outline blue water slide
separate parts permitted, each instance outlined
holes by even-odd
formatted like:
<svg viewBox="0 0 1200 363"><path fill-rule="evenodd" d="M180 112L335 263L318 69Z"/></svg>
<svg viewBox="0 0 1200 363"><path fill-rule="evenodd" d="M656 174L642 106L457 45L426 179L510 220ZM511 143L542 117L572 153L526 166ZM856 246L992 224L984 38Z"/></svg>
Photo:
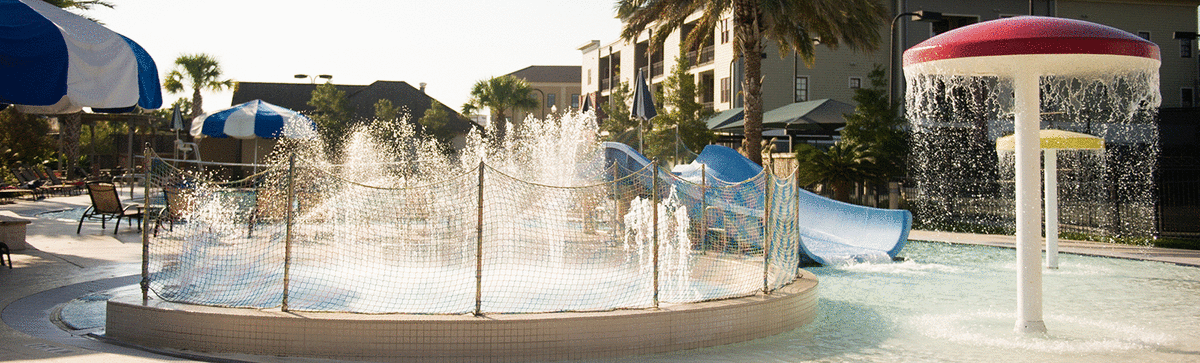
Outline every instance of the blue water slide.
<svg viewBox="0 0 1200 363"><path fill-rule="evenodd" d="M801 189L798 194L799 210L797 221L801 242L801 247L809 261L827 265L871 261L891 260L900 252L906 242L912 221L911 213L905 210L888 210L861 206L835 201ZM709 144L689 167L677 168L676 172L681 178L713 185L741 183L762 173L762 168L731 148ZM639 170L649 164L650 160L626 145L618 143L604 143L606 162L620 164L619 170L634 171ZM713 204L717 208L724 208L731 213L742 213L761 218L762 210L749 210L741 206ZM699 174L700 165L704 166L705 177L701 179L689 174ZM762 203L747 203L755 206Z"/></svg>

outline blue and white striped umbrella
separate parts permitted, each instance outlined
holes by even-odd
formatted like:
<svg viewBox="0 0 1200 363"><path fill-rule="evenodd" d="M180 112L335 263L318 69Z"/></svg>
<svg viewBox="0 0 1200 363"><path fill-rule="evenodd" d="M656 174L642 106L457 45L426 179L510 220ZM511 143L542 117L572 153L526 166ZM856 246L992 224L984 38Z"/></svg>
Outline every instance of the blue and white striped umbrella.
<svg viewBox="0 0 1200 363"><path fill-rule="evenodd" d="M202 136L221 138L231 137L241 139L254 139L258 138L269 139L283 138L306 139L316 137L315 124L311 119L292 110L259 100L253 100L219 111L198 117L192 124L191 132L193 136Z"/></svg>
<svg viewBox="0 0 1200 363"><path fill-rule="evenodd" d="M148 53L135 42L92 21L58 8L41 0L0 0L0 104L16 104L22 112L46 114L73 113L88 107L97 112L119 113L132 111L136 105L146 109L156 109L162 106L162 98L156 65Z"/></svg>

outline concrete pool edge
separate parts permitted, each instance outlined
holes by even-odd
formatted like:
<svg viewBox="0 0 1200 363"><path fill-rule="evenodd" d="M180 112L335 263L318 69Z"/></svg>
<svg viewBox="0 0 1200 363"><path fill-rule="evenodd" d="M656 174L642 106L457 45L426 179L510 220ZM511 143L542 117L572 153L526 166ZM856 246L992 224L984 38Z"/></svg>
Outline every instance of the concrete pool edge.
<svg viewBox="0 0 1200 363"><path fill-rule="evenodd" d="M203 352L387 361L423 361L431 359L478 362L500 362L610 358L677 351L736 343L774 335L806 325L815 319L818 281L812 273L802 270L798 279L768 295L759 294L741 298L665 306L657 310L620 310L604 312L517 314L497 314L478 317L462 315L358 314L288 312L186 305L153 300L145 304L136 296L118 297L108 301L105 336L125 343L143 346Z"/></svg>

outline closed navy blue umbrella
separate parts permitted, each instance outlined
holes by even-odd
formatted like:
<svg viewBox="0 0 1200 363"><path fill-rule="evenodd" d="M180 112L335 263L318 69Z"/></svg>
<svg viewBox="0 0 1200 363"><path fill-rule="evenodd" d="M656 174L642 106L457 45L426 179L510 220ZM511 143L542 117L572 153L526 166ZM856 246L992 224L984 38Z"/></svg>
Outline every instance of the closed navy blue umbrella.
<svg viewBox="0 0 1200 363"><path fill-rule="evenodd" d="M657 114L653 97L645 80L642 73L639 71L636 82L633 98L634 98L631 113L632 118L643 120L648 120L656 116Z"/></svg>
<svg viewBox="0 0 1200 363"><path fill-rule="evenodd" d="M639 120L638 133L638 151L643 152L642 121L651 119L657 115L654 103L653 95L650 93L649 88L640 70L637 76L631 113L631 117Z"/></svg>

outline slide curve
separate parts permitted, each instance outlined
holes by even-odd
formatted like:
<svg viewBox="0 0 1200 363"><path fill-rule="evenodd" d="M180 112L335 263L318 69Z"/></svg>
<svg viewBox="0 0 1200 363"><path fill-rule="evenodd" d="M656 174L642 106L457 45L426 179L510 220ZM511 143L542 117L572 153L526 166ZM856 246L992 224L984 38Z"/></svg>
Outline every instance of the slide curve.
<svg viewBox="0 0 1200 363"><path fill-rule="evenodd" d="M799 194L800 209L797 222L800 232L800 244L809 262L831 265L870 261L874 262L889 261L896 257L906 243L912 222L911 213L905 210L892 210L867 207L840 202L800 189ZM708 145L693 163L676 167L673 173L686 180L714 184L735 184L752 178L762 173L762 168L731 148L717 145ZM607 164L615 163L621 166L618 170L639 170L649 164L650 160L625 144L607 142L603 145ZM741 212L762 218L762 210ZM705 178L699 177L701 165L705 167ZM739 206L725 206L731 210L746 210Z"/></svg>

